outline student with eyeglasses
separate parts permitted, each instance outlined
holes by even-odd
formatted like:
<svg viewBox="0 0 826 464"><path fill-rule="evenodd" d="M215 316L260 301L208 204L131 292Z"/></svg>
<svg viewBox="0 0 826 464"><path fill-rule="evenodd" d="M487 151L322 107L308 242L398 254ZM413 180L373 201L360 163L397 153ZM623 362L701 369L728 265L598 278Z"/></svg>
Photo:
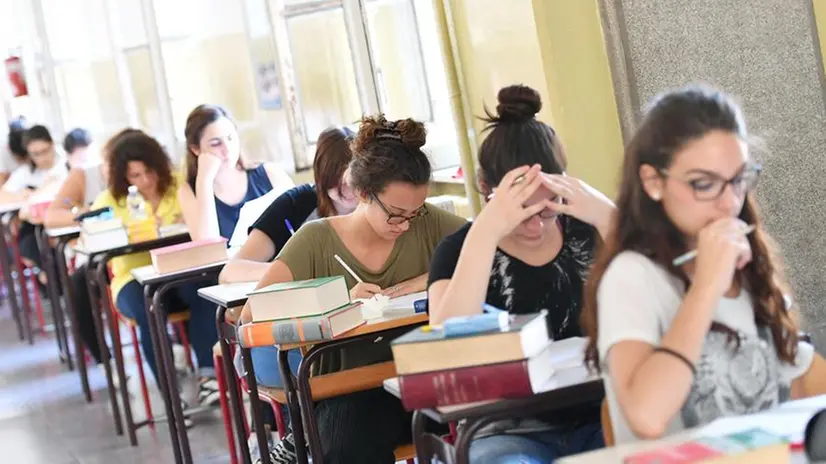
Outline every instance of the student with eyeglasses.
<svg viewBox="0 0 826 464"><path fill-rule="evenodd" d="M599 238L610 231L614 205L608 198L583 181L565 174L566 154L554 129L534 117L541 109L541 96L533 89L519 84L499 90L496 114L487 113L488 133L478 152L480 189L489 200L476 220L442 241L434 254L429 276L429 310L431 324L439 324L451 317L480 314L485 303L515 314L527 314L547 310L549 334L556 340L583 335L578 324L584 286ZM551 462L560 457L603 447L603 441L599 418L599 400L590 404L532 418L498 421L480 430L470 448L470 461L474 463Z"/></svg>
<svg viewBox="0 0 826 464"><path fill-rule="evenodd" d="M810 344L799 339L789 292L773 243L764 229L752 191L760 174L760 167L749 154L747 127L740 108L726 94L710 88L693 86L663 94L654 101L626 149L615 222L596 261L586 290L582 324L591 339L585 358L602 371L615 440L619 444L636 440L657 438L712 422L719 417L757 413L792 399L826 393L826 363Z"/></svg>
<svg viewBox="0 0 826 464"><path fill-rule="evenodd" d="M389 122L382 116L364 118L352 145L353 159L350 164L350 183L359 201L354 211L349 214L324 218L304 224L285 245L258 284L259 288L275 283L341 275L345 277L352 298L369 298L378 293L394 297L425 290L429 264L438 241L462 227L466 220L425 203L431 174L431 164L421 148L425 143L425 125L410 119ZM315 410L326 463L390 464L395 461L393 452L396 446L411 442L411 415L405 412L399 400L379 388L319 401ZM390 360L389 339L375 342L371 341L320 358L313 374L321 375ZM333 258L339 256L365 282L359 283ZM249 306L242 312L242 321L249 321Z"/></svg>

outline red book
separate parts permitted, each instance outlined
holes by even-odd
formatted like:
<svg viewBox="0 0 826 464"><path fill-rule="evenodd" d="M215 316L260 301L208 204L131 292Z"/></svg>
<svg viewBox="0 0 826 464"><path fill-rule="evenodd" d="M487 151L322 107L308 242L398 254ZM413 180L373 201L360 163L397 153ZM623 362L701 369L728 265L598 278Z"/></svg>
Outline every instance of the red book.
<svg viewBox="0 0 826 464"><path fill-rule="evenodd" d="M554 358L559 356L552 348L555 343L550 343L538 354L531 358L507 362L403 375L398 378L403 406L408 410L447 406L495 399L527 397L533 394L550 379L554 372Z"/></svg>

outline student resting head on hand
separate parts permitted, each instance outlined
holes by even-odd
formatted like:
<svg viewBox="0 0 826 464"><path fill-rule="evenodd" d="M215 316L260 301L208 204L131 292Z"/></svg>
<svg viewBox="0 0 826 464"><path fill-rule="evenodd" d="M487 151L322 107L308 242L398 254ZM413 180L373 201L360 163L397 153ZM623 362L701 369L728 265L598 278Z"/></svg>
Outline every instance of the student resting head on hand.
<svg viewBox="0 0 826 464"><path fill-rule="evenodd" d="M560 339L581 335L578 320L582 303L582 293L599 236L609 230L614 206L608 198L581 180L565 174L567 157L555 129L535 118L542 105L539 94L533 89L522 85L513 85L499 90L496 114L488 113L486 120L489 133L480 148L478 157L481 191L489 200L476 220L440 242L430 268L429 307L431 323L439 324L449 317L481 314L483 302L515 314L535 313L543 309L548 310L548 327L551 338ZM500 421L486 429L470 448L472 462L497 463L527 457L540 462L551 462L559 457L601 447L603 443L599 419L599 400L585 407L520 421ZM507 434L494 434L491 430L508 430Z"/></svg>
<svg viewBox="0 0 826 464"><path fill-rule="evenodd" d="M661 94L651 105L626 150L617 206L616 222L593 269L587 290L582 322L591 340L586 359L603 371L614 436L618 444L641 438L656 438L688 428L701 426L721 417L759 412L795 397L826 393L826 365L810 344L799 341L796 325L784 294L784 277L770 239L765 231L752 193L762 169L749 152L747 127L740 108L726 94L711 88L693 86ZM697 250L696 259L674 261L690 250Z"/></svg>

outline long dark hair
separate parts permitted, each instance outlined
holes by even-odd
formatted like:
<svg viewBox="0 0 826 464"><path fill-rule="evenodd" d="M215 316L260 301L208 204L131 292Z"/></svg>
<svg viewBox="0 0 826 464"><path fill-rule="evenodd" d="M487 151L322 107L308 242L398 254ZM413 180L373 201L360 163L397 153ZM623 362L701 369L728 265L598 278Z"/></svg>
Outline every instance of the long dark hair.
<svg viewBox="0 0 826 464"><path fill-rule="evenodd" d="M651 199L644 190L639 174L641 165L650 165L659 171L668 168L675 154L688 143L698 139L712 131L723 131L737 135L742 140L748 140L745 122L739 106L726 94L706 87L692 86L667 93L655 100L626 149L614 226L603 247L599 252L586 286L584 306L581 318L581 325L589 337L585 360L593 367L599 369L597 306L597 290L608 266L619 253L629 250L641 253L681 280L687 289L689 284L688 276L671 262L686 248L682 235L670 221L660 203ZM797 349L797 332L796 325L785 305L783 288L785 280L774 250L773 242L763 229L757 206L752 193L748 193L738 218L757 227L748 237L754 259L738 273L753 297L755 322L760 327L766 327L770 330L779 358L793 364ZM726 333L739 346L739 337L732 329L714 321L710 330Z"/></svg>
<svg viewBox="0 0 826 464"><path fill-rule="evenodd" d="M194 191L197 177L198 167L198 157L193 150L193 147L199 147L204 130L210 124L222 118L232 121L231 113L221 106L209 104L200 104L190 112L187 118L184 131L186 147L186 181ZM237 165L237 169L243 169L243 165L239 157Z"/></svg>
<svg viewBox="0 0 826 464"><path fill-rule="evenodd" d="M343 175L352 159L350 144L354 137L354 132L348 128L331 127L324 130L318 137L313 165L313 171L318 203L318 212L320 217L328 217L337 214L333 200L329 197L328 190L340 187Z"/></svg>
<svg viewBox="0 0 826 464"><path fill-rule="evenodd" d="M175 180L172 174L172 167L170 158L158 141L140 130L130 129L125 129L112 137L105 145L105 155L108 162L108 187L115 199L119 200L127 196L129 184L127 177L128 163L134 161L143 163L147 169L156 173L158 177L158 190L161 196L166 195L170 189L176 186Z"/></svg>

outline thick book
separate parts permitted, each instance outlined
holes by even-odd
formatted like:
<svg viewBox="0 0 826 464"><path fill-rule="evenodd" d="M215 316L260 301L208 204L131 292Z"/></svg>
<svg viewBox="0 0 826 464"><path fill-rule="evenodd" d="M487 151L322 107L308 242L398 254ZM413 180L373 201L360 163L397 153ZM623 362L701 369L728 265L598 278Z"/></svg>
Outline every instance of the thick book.
<svg viewBox="0 0 826 464"><path fill-rule="evenodd" d="M238 328L239 343L244 347L257 347L288 343L298 343L329 340L334 338L365 323L365 320L361 312L361 302L355 302L316 316L309 316L298 318L288 318L244 324Z"/></svg>
<svg viewBox="0 0 826 464"><path fill-rule="evenodd" d="M225 238L220 237L184 243L152 250L150 253L153 267L158 274L162 274L184 270L226 261L228 257Z"/></svg>
<svg viewBox="0 0 826 464"><path fill-rule="evenodd" d="M405 375L399 377L402 404L408 410L438 407L495 399L522 398L536 393L553 375L551 343L537 355L531 358L509 362Z"/></svg>
<svg viewBox="0 0 826 464"><path fill-rule="evenodd" d="M80 242L85 250L89 252L94 252L116 248L128 245L129 242L127 233L120 219L109 219L107 220L84 220L81 224L81 229Z"/></svg>
<svg viewBox="0 0 826 464"><path fill-rule="evenodd" d="M350 303L349 291L343 276L335 276L301 281L273 284L250 293L248 301L253 322L266 321L284 318L315 316L346 305Z"/></svg>
<svg viewBox="0 0 826 464"><path fill-rule="evenodd" d="M703 437L687 442L668 447L637 453L624 459L624 464L681 464L696 463L719 464L768 464L787 463L791 462L791 453L788 442L784 438L758 428L754 428L718 437Z"/></svg>
<svg viewBox="0 0 826 464"><path fill-rule="evenodd" d="M547 327L545 311L534 314L512 316L508 326L503 329L481 333L474 333L463 336L446 336L443 330L434 326L420 327L398 338L391 343L391 347L398 375L402 375L516 361L533 357L545 348L550 341Z"/></svg>

